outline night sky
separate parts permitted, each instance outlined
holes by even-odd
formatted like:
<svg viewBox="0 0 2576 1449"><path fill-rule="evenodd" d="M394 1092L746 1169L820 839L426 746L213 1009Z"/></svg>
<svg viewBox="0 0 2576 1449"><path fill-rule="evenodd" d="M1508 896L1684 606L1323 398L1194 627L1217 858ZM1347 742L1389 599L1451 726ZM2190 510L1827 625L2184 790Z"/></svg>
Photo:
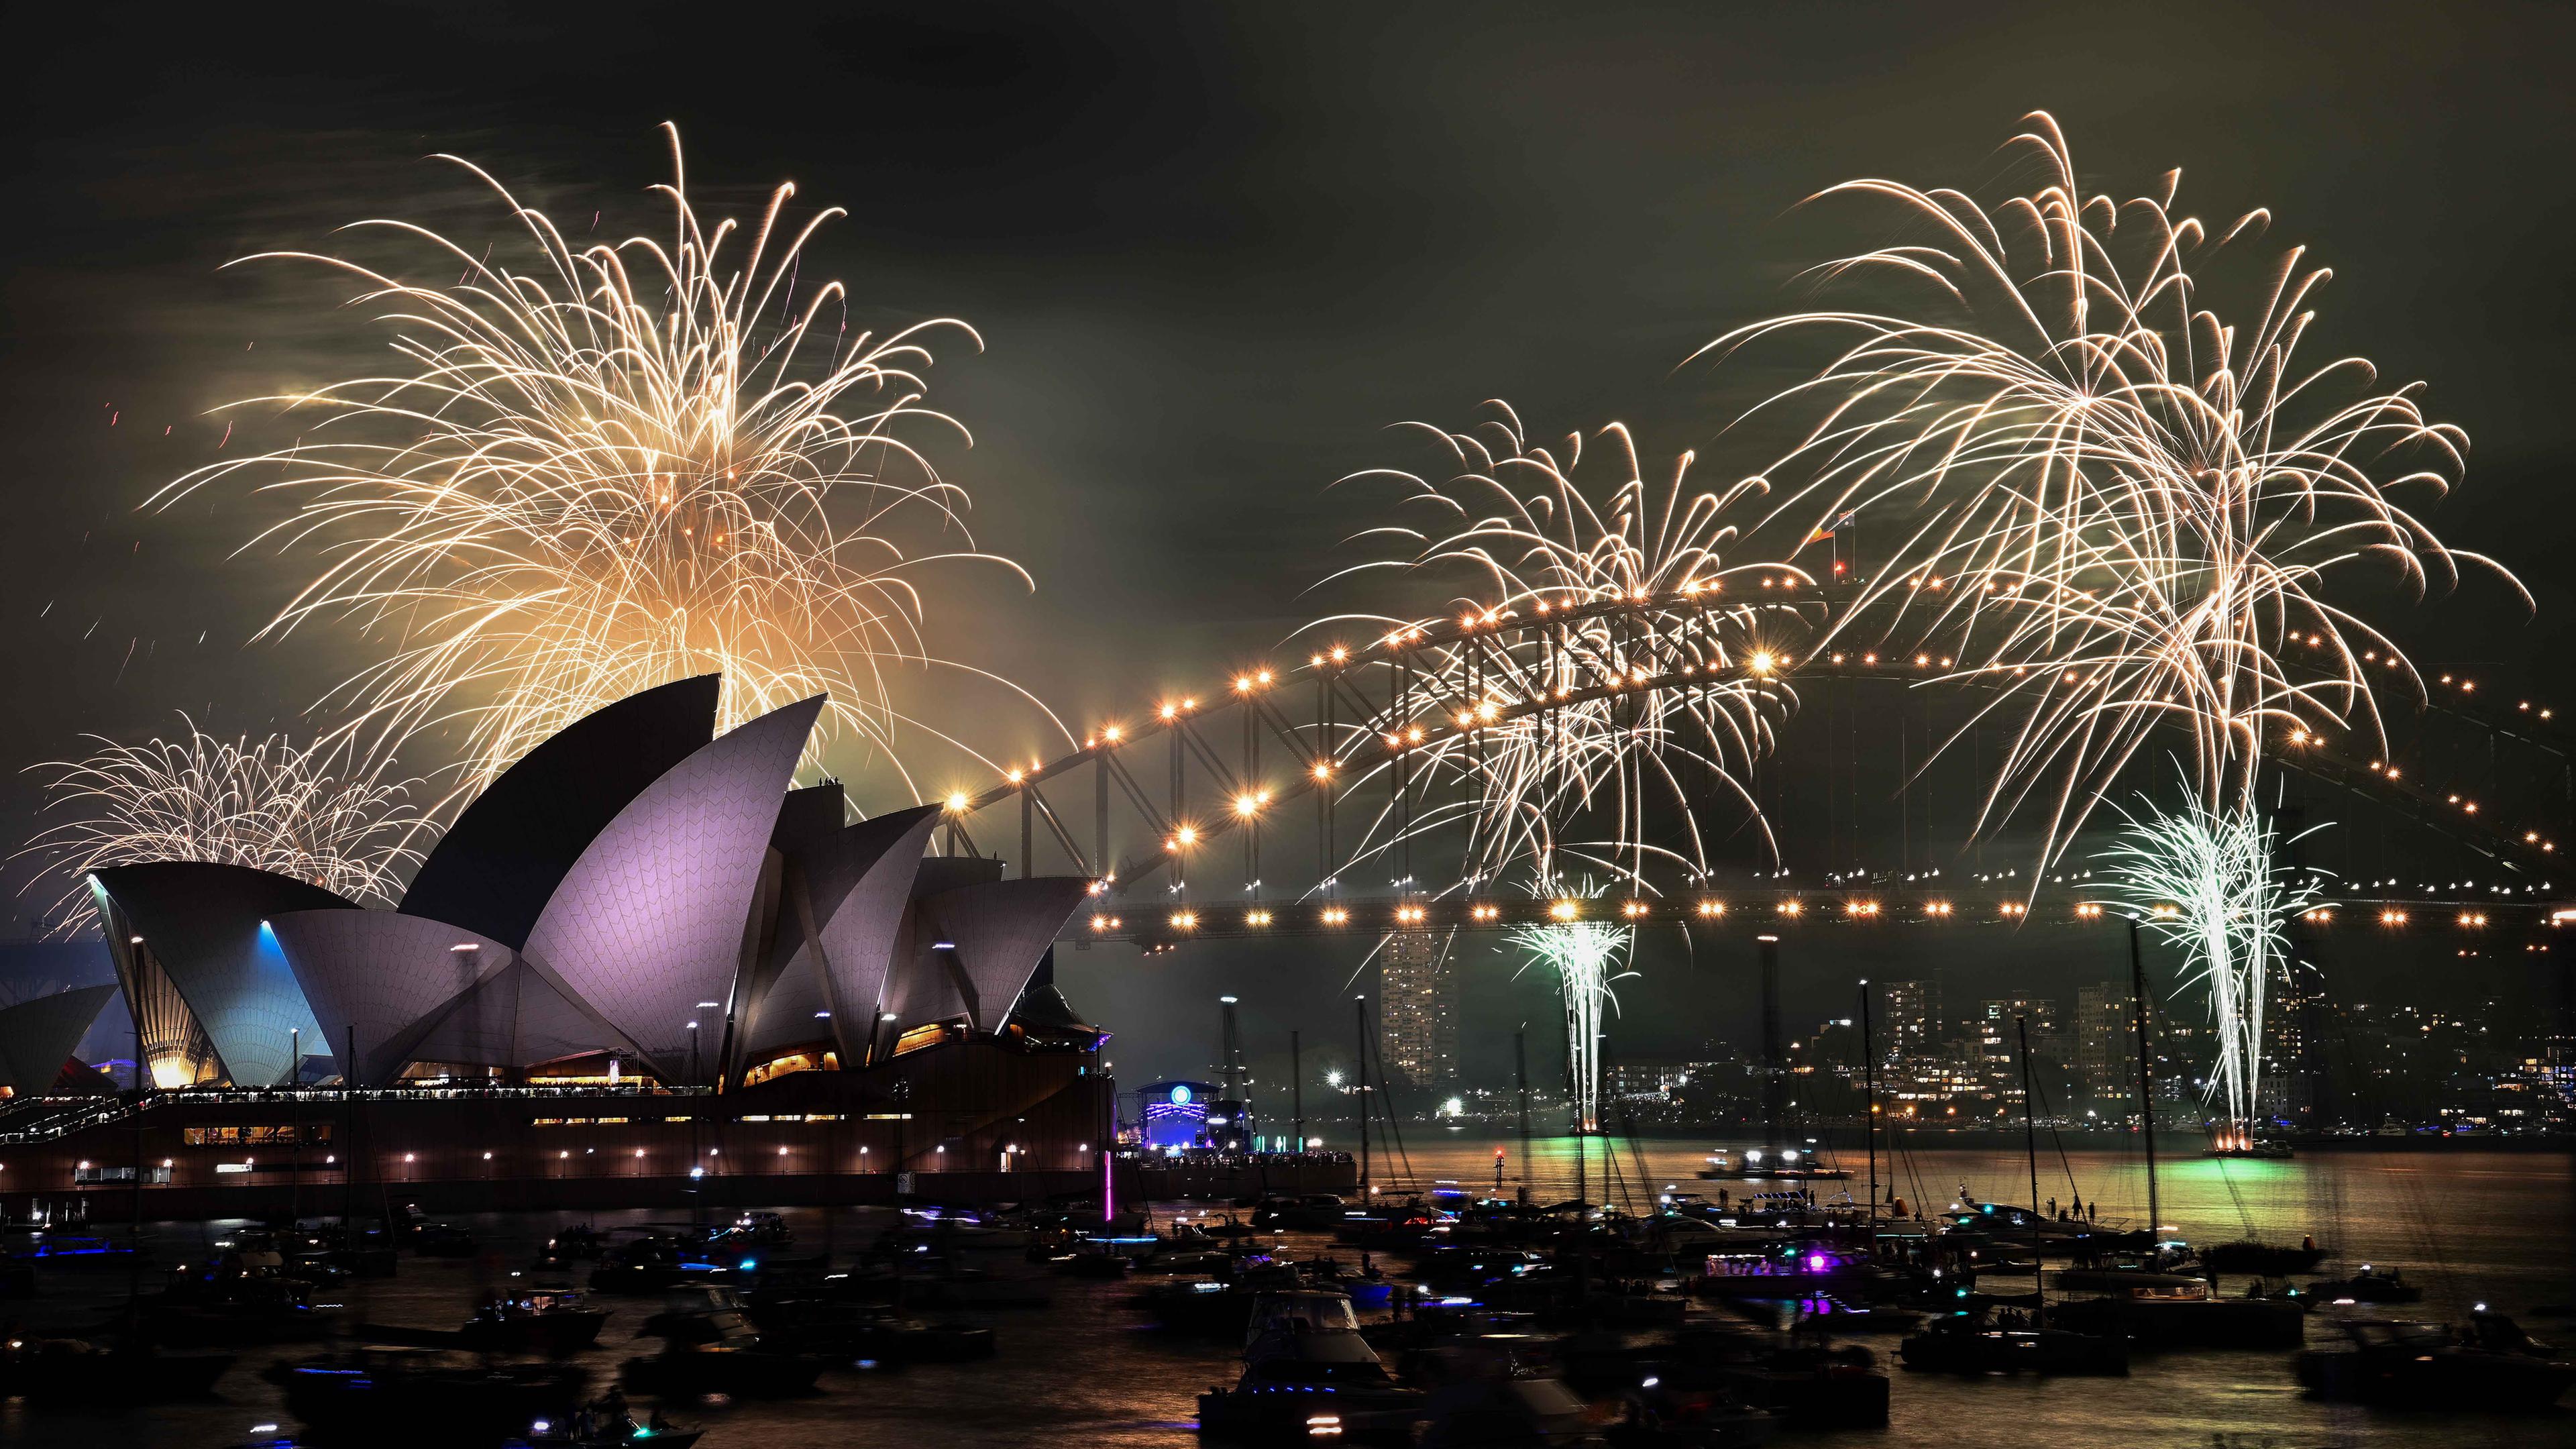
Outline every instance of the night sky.
<svg viewBox="0 0 2576 1449"><path fill-rule="evenodd" d="M13 446L0 481L0 607L14 673L0 728L0 834L24 838L40 778L17 768L81 752L83 731L139 741L187 710L216 732L312 731L305 707L366 657L345 629L248 644L310 564L236 548L276 514L234 489L159 515L136 511L155 487L217 456L217 404L367 368L382 341L317 272L222 264L263 248L330 248L335 225L396 214L469 238L502 235L507 218L429 152L465 154L561 219L604 211L603 234L659 227L643 187L667 178L658 121L680 124L701 210L749 211L779 179L853 214L824 232L807 265L847 280L869 325L957 315L987 341L943 348L929 398L974 431L937 461L974 495L977 541L1026 565L1038 589L965 573L933 601L935 647L1014 677L1077 724L1218 678L1312 617L1358 506L1332 480L1403 455L1390 423L1469 423L1486 398L1508 398L1542 436L1627 420L1659 455L1697 448L1712 481L1759 466L1725 425L1777 378L1682 365L1711 336L1802 300L1801 267L1889 239L1882 214L1797 203L1856 174L1992 189L2022 178L1996 150L2033 107L2062 119L2089 184L2133 196L2181 165L2184 207L2221 219L2269 205L2275 242L2309 242L2334 270L2317 351L2363 350L2475 439L2465 492L2434 515L2449 540L2514 564L2540 599L2531 616L2490 588L2430 607L2404 628L2425 656L2521 676L2568 655L2566 412L2576 13L2563 6L1338 6L1006 6L845 4L809 23L764 6L557 10L373 4L280 19L225 6L139 22L69 6L14 45L0 410ZM1256 951L1066 953L1067 991L1110 1027L1122 1078L1198 1070L1212 1046L1215 994L1241 993L1257 1053L1346 1036L1351 951L1309 943ZM1743 948L1657 953L1629 999L1633 1051L1741 1032ZM1517 1021L1550 1022L1548 996L1478 943L1468 1065L1491 1080ZM1954 969L2070 983L2097 976L2064 937L1980 943ZM1827 1011L1857 974L1919 970L1920 959L1838 953L1800 986L1799 1009ZM1045 741L999 713L977 722L984 743L1024 755Z"/></svg>

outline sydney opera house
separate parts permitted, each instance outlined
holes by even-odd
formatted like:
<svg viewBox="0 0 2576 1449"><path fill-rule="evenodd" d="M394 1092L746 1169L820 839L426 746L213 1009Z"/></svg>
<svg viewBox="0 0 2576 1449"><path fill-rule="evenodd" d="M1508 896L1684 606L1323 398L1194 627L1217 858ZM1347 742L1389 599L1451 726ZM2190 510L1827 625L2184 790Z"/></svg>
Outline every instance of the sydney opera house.
<svg viewBox="0 0 2576 1449"><path fill-rule="evenodd" d="M714 736L720 680L710 675L656 687L603 708L533 749L459 814L392 910L368 909L306 882L237 866L174 860L100 869L90 881L149 1079L143 1130L21 1091L0 1114L0 1194L109 1183L235 1188L292 1183L517 1184L528 1199L650 1197L645 1180L894 1172L1081 1172L1106 1143L1114 1090L1097 1069L1102 1033L1082 1023L1052 984L1052 943L1089 888L1083 878L1005 878L1000 860L932 852L941 811L924 806L853 823L839 784L792 788L821 699L804 700Z"/></svg>

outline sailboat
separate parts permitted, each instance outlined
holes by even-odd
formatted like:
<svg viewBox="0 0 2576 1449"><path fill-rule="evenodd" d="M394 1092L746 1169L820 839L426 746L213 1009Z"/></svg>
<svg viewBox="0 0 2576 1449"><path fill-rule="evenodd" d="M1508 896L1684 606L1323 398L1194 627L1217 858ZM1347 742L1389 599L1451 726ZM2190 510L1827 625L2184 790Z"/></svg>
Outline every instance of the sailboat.
<svg viewBox="0 0 2576 1449"><path fill-rule="evenodd" d="M2116 1334L2093 1334L2048 1327L2041 1255L2034 1241L2032 1257L2032 1306L2027 1328L2014 1318L1989 1326L1982 1306L1935 1320L1922 1332L1902 1340L1900 1356L1908 1368L1955 1373L2029 1372L2047 1375L2125 1375L2128 1371L2127 1339ZM2033 1114L2026 1021L2016 1020L2020 1043L2026 1147L2033 1201L2038 1199L2035 1124Z"/></svg>
<svg viewBox="0 0 2576 1449"><path fill-rule="evenodd" d="M2060 1304L2059 1320L2070 1328L2125 1337L2143 1344L2183 1347L2299 1347L2304 1339L2304 1306L2284 1298L2219 1299L2210 1281L2191 1274L2161 1271L2160 1204L2153 1136L2153 1096L2147 1024L2148 1000L2137 936L2138 924L2130 922L2134 1009L2140 1065L2140 1106L2149 1202L2149 1255L2144 1259L2071 1269L2058 1276L2060 1292L2081 1292L2087 1296Z"/></svg>

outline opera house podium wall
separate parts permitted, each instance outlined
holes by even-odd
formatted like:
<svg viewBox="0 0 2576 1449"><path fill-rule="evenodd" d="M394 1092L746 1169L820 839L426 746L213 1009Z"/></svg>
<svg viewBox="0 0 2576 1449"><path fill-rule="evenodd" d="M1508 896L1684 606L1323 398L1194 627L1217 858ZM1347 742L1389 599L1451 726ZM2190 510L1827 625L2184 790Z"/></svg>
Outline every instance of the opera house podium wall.
<svg viewBox="0 0 2576 1449"><path fill-rule="evenodd" d="M125 1221L139 1208L147 1220L382 1213L390 1203L439 1212L680 1206L697 1199L712 1207L883 1203L894 1200L896 1171L914 1172L914 1195L940 1201L1028 1200L1098 1192L1100 1154L1109 1144L1115 1088L1088 1052L1036 1049L1007 1039L958 1037L856 1072L797 1072L722 1093L648 1086L319 1088L253 1091L204 1089L152 1094L140 1111L113 1098L31 1099L0 1115L0 1207L13 1217L75 1205L93 1221ZM58 1133L22 1126L61 1113Z"/></svg>

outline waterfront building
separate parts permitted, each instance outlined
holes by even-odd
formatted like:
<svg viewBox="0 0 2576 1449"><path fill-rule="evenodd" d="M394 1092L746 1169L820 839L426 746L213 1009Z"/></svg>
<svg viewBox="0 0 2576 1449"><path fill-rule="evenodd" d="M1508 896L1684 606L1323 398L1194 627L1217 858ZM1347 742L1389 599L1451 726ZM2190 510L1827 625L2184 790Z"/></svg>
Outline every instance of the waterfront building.
<svg viewBox="0 0 2576 1449"><path fill-rule="evenodd" d="M1891 1066L1929 1057L1938 1045L1939 985L1935 980L1902 980L1883 983L1875 987L1880 1017L1874 1028L1885 1065Z"/></svg>
<svg viewBox="0 0 2576 1449"><path fill-rule="evenodd" d="M1428 932L1398 932L1388 935L1380 950L1380 1050L1387 1070L1413 1087L1444 1090L1456 1084L1458 1073L1458 989L1449 941Z"/></svg>
<svg viewBox="0 0 2576 1449"><path fill-rule="evenodd" d="M1641 1101L1667 1101L1690 1080L1690 1063L1677 1061L1635 1060L1613 1060L1605 1066L1603 1088L1606 1096Z"/></svg>
<svg viewBox="0 0 2576 1449"><path fill-rule="evenodd" d="M2026 1023L2030 1050L2035 1057L2044 1056L2062 1060L2065 1054L2058 1003L2042 998L2013 997L1983 1000L1976 1020L1978 1059L1995 1099L2018 1111L2021 1098L2020 1023Z"/></svg>
<svg viewBox="0 0 2576 1449"><path fill-rule="evenodd" d="M2119 983L2104 982L2078 987L2074 1024L2076 1076L2085 1092L2096 1099L2113 1100L2133 1099L2136 1092L2136 1063L2135 994Z"/></svg>

